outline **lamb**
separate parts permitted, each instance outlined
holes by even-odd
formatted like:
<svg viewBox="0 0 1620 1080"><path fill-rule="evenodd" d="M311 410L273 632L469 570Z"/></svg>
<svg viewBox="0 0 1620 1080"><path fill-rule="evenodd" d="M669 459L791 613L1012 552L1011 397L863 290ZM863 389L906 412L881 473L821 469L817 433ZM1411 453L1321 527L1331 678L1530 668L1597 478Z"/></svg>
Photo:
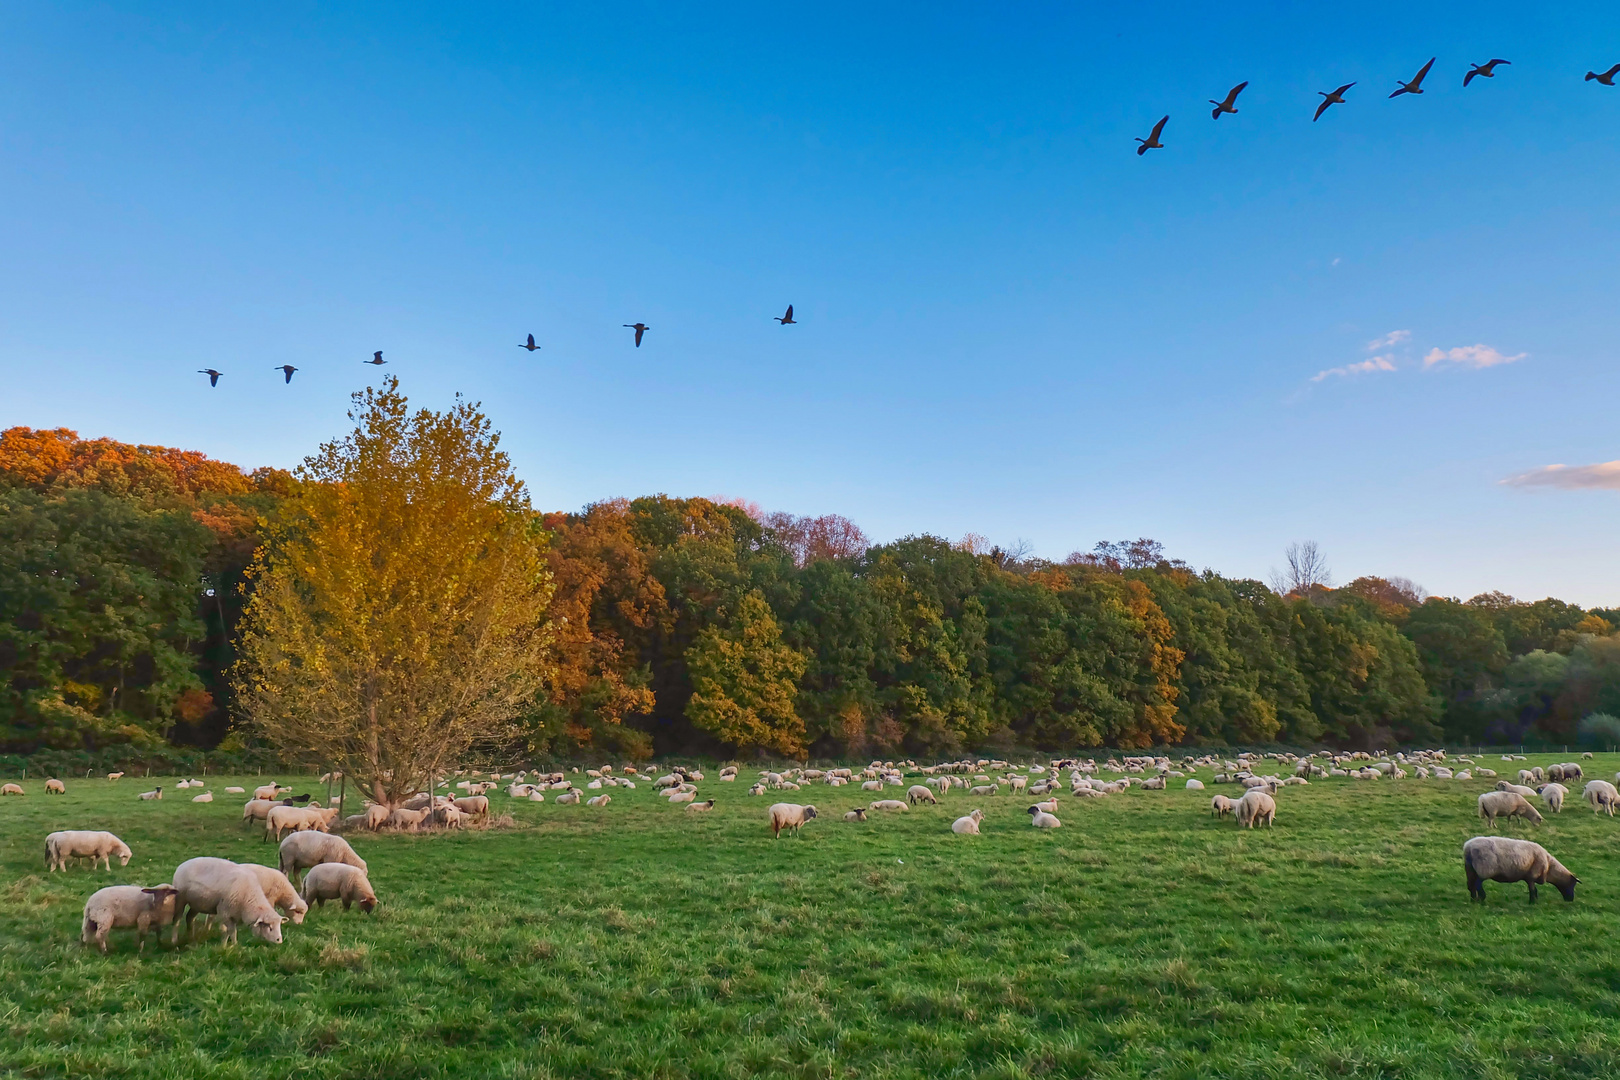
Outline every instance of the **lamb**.
<svg viewBox="0 0 1620 1080"><path fill-rule="evenodd" d="M139 793L138 798L143 801L161 800L162 796L162 787L160 786L150 791Z"/></svg>
<svg viewBox="0 0 1620 1080"><path fill-rule="evenodd" d="M203 857L184 861L176 870L174 884L177 891L175 927L171 944L177 944L180 931L179 912L184 909L188 939L191 935L193 921L198 914L215 915L220 921L225 943L235 945L238 925L250 925L256 936L271 944L281 944L282 926L288 919L278 914L265 895L255 871L223 859Z"/></svg>
<svg viewBox="0 0 1620 1080"><path fill-rule="evenodd" d="M1512 791L1492 791L1481 794L1477 799L1479 816L1485 820L1490 827L1495 827L1495 820L1498 816L1521 817L1537 825L1542 823L1542 817L1523 795Z"/></svg>
<svg viewBox="0 0 1620 1080"><path fill-rule="evenodd" d="M281 843L279 853L279 870L296 884L300 870L326 863L337 863L356 867L364 872L368 870L367 864L343 838L330 834L311 832L298 832L290 835Z"/></svg>
<svg viewBox="0 0 1620 1080"><path fill-rule="evenodd" d="M867 820L867 812L865 807L857 807L847 812L844 816L844 821L856 821L863 822Z"/></svg>
<svg viewBox="0 0 1620 1080"><path fill-rule="evenodd" d="M875 810L896 811L907 811L908 805L905 801L897 800L878 800L869 804L869 809Z"/></svg>
<svg viewBox="0 0 1620 1080"><path fill-rule="evenodd" d="M593 807L605 807L611 800L611 796L607 794L602 794L586 800L586 805ZM690 802L690 798L681 800L681 801Z"/></svg>
<svg viewBox="0 0 1620 1080"><path fill-rule="evenodd" d="M1211 798L1211 807L1212 815L1219 818L1236 811L1239 801L1226 796L1217 794Z"/></svg>
<svg viewBox="0 0 1620 1080"><path fill-rule="evenodd" d="M143 951L146 934L150 928L167 926L175 921L177 891L171 883L150 888L127 885L106 887L95 892L86 902L84 909L81 942L88 945L93 939L104 955L108 950L108 933L115 928L136 928L138 933L138 951Z"/></svg>
<svg viewBox="0 0 1620 1080"><path fill-rule="evenodd" d="M1036 828L1061 828L1061 822L1053 814L1043 811L1037 806L1030 806L1027 812L1031 814L1031 825Z"/></svg>
<svg viewBox="0 0 1620 1080"><path fill-rule="evenodd" d="M261 786L255 789L254 794L254 799L268 799L272 800L276 799L281 791L289 791L292 789L273 782L270 784Z"/></svg>
<svg viewBox="0 0 1620 1080"><path fill-rule="evenodd" d="M389 812L385 824L389 827L410 831L417 831L421 825L429 816L429 811L425 809L417 810L397 808ZM298 835L297 831L292 835Z"/></svg>
<svg viewBox="0 0 1620 1080"><path fill-rule="evenodd" d="M1568 902L1574 900L1574 887L1580 880L1540 845L1526 840L1491 836L1473 838L1466 842L1463 849L1466 876L1471 899L1486 900L1482 882L1487 880L1508 883L1522 881L1527 884L1530 904L1536 902L1538 884L1553 884Z"/></svg>
<svg viewBox="0 0 1620 1080"><path fill-rule="evenodd" d="M45 790L45 794L65 794L65 785L59 779L51 778L46 781Z"/></svg>
<svg viewBox="0 0 1620 1080"><path fill-rule="evenodd" d="M327 900L340 900L345 912L356 903L364 913L370 914L379 903L365 870L341 863L323 863L310 868L304 878L302 897L306 903L313 902L322 907Z"/></svg>
<svg viewBox="0 0 1620 1080"><path fill-rule="evenodd" d="M120 779L126 774L120 770L119 772L112 772L107 774L107 779L110 781L115 781Z"/></svg>
<svg viewBox="0 0 1620 1080"><path fill-rule="evenodd" d="M1594 813L1606 812L1608 816L1613 817L1617 808L1620 804L1620 794L1614 785L1602 780L1593 780L1586 784L1582 796L1593 807Z"/></svg>
<svg viewBox="0 0 1620 1080"><path fill-rule="evenodd" d="M817 816L816 808L812 805L803 805L787 803L776 803L769 808L769 821L775 838L779 839L780 833L783 829L792 829L797 836L803 824Z"/></svg>
<svg viewBox="0 0 1620 1080"><path fill-rule="evenodd" d="M1252 829L1257 822L1264 822L1268 828L1272 827L1276 809L1275 801L1272 796L1259 789L1249 789L1238 803L1235 813L1236 823L1242 827Z"/></svg>
<svg viewBox="0 0 1620 1080"><path fill-rule="evenodd" d="M933 790L925 786L919 785L913 785L907 789L906 796L908 802L914 805L925 801L931 804L937 804L938 800Z"/></svg>
<svg viewBox="0 0 1620 1080"><path fill-rule="evenodd" d="M277 805L272 807L266 817L266 837L273 835L279 841L285 831L303 831L312 829L323 832L328 830L337 813L337 809L305 808Z"/></svg>
<svg viewBox="0 0 1620 1080"><path fill-rule="evenodd" d="M1561 813L1563 802L1568 793L1568 789L1561 784L1555 783L1549 783L1540 789L1539 794L1545 801L1552 813Z"/></svg>
<svg viewBox="0 0 1620 1080"><path fill-rule="evenodd" d="M458 829L464 827L465 821L471 816L464 813L452 804L437 806L430 814L432 823Z"/></svg>
<svg viewBox="0 0 1620 1080"><path fill-rule="evenodd" d="M48 872L67 869L67 860L72 858L87 857L91 859L91 869L100 860L110 872L110 858L114 855L120 857L120 866L127 866L132 854L131 849L113 833L101 831L58 831L48 835L46 839L46 850L48 861Z"/></svg>
<svg viewBox="0 0 1620 1080"><path fill-rule="evenodd" d="M951 826L953 833L960 835L980 835L979 823L983 820L982 810L974 809L970 814L956 819Z"/></svg>

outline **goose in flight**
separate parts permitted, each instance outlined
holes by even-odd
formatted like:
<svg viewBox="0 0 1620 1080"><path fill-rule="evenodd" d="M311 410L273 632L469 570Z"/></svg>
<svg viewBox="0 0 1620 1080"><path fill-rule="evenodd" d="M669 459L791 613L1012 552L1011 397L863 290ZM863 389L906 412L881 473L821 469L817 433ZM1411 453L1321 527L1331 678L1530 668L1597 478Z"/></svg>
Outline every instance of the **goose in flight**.
<svg viewBox="0 0 1620 1080"><path fill-rule="evenodd" d="M635 330L635 346L639 348L644 334L650 327L639 322L635 324L622 324L627 328L631 328Z"/></svg>
<svg viewBox="0 0 1620 1080"><path fill-rule="evenodd" d="M374 353L374 358L371 360L362 362L365 363L380 366L386 364L386 362L383 358L382 351L379 350Z"/></svg>
<svg viewBox="0 0 1620 1080"><path fill-rule="evenodd" d="M1471 69L1465 76L1462 84L1466 87L1476 77L1493 78L1495 73L1494 69L1500 65L1510 65L1510 61L1503 59L1492 59L1484 64L1470 64Z"/></svg>
<svg viewBox="0 0 1620 1080"><path fill-rule="evenodd" d="M292 376L299 369L289 364L276 366L273 370L280 370L284 375L285 383L290 384Z"/></svg>
<svg viewBox="0 0 1620 1080"><path fill-rule="evenodd" d="M532 353L533 351L542 348L535 343L534 335L532 333L527 335L527 340L526 344L520 344L519 347L524 348Z"/></svg>
<svg viewBox="0 0 1620 1080"><path fill-rule="evenodd" d="M782 325L788 325L795 324L793 313L793 305L789 304L787 307L785 315L781 317L773 317Z"/></svg>
<svg viewBox="0 0 1620 1080"><path fill-rule="evenodd" d="M1398 80L1399 89L1390 94L1390 98L1406 94L1422 95L1423 91L1421 84L1435 62L1435 58L1431 58L1408 83Z"/></svg>
<svg viewBox="0 0 1620 1080"><path fill-rule="evenodd" d="M1312 121L1317 121L1330 105L1345 103L1344 93L1357 84L1353 82L1341 86L1332 92L1318 92L1325 100L1319 104Z"/></svg>
<svg viewBox="0 0 1620 1080"><path fill-rule="evenodd" d="M1218 120L1223 113L1236 114L1235 102L1238 96L1248 86L1248 80L1238 84L1230 90L1224 100L1220 101L1209 99L1209 103L1216 106L1212 113L1212 118Z"/></svg>
<svg viewBox="0 0 1620 1080"><path fill-rule="evenodd" d="M1168 120L1168 114L1154 125L1150 136L1146 139L1135 139L1140 145L1136 151L1139 156L1144 155L1147 150L1157 148L1163 148L1160 136Z"/></svg>
<svg viewBox="0 0 1620 1080"><path fill-rule="evenodd" d="M1601 85L1615 86L1615 77L1620 71L1620 64L1616 64L1603 74L1590 71L1586 73L1584 81L1598 81Z"/></svg>
<svg viewBox="0 0 1620 1080"><path fill-rule="evenodd" d="M210 368L208 369L200 369L198 373L209 375L211 387L217 387L218 380L223 373Z"/></svg>

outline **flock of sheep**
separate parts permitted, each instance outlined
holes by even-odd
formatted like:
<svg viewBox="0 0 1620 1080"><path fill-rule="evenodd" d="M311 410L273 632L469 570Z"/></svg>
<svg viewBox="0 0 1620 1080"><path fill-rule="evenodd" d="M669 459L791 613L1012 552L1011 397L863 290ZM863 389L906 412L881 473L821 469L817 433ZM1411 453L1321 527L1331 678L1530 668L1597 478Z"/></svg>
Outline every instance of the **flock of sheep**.
<svg viewBox="0 0 1620 1080"><path fill-rule="evenodd" d="M1059 760L1024 766L986 758L922 766L913 761L875 761L864 768L762 770L748 794L855 785L879 795L889 788L904 788L904 798L880 798L842 815L850 823L923 805L938 807L958 789L975 799L1024 794L1040 797L1026 808L1032 828L1060 828L1059 799L1102 799L1131 789L1164 790L1176 779L1189 791L1205 787L1190 771L1213 769L1213 783L1242 787L1242 796L1212 795L1209 808L1216 818L1231 814L1240 828L1274 825L1279 791L1324 777L1454 780L1495 779L1497 772L1468 758L1436 750L1380 755L1354 753L1202 755L1174 761L1161 755ZM161 886L116 885L96 891L85 904L81 940L106 952L110 930L136 929L141 950L151 930L172 925L171 944L178 944L182 917L190 940L195 940L194 921L199 914L219 923L225 942L234 943L241 925L266 942L280 943L285 922L301 923L310 904L336 900L370 913L378 903L363 861L344 838L332 833L340 808L309 804L311 796L286 797L291 789L274 782L258 787L243 807L242 822L262 825L267 839L279 842L278 867L207 857L185 860ZM670 804L698 813L714 808L716 799L698 800L697 786L706 776L696 768L674 767L653 779L656 768L603 766L586 770L583 788L565 772L476 773L463 769L436 785L464 793L420 793L393 807L371 804L341 822L343 830L402 831L458 827L491 814L488 793L501 786L512 799L603 808L611 803L610 790L647 784ZM1483 881L1526 882L1533 903L1538 884L1552 884L1570 901L1579 880L1538 844L1508 837L1481 836L1463 846L1469 895L1484 900ZM1478 815L1493 829L1500 817L1544 821L1531 799L1540 799L1550 813L1561 813L1571 783L1586 780L1579 762L1518 769L1515 782L1504 779L1477 798ZM113 857L126 867L133 852L119 837L105 831L57 831L45 838L48 872L65 871L80 858L110 870ZM798 830L819 815L814 805L777 801L766 812L773 835ZM1596 812L1613 816L1620 803L1616 784L1596 779L1585 781L1581 796ZM984 810L976 807L949 822L954 835L979 835ZM715 782L737 783L740 769L726 765ZM45 794L65 795L60 779L46 780ZM6 783L0 795L25 795L20 784ZM160 787L137 795L143 801L162 799ZM226 787L226 794L247 794L245 787ZM201 781L182 780L177 787L203 786ZM211 802L212 791L192 799Z"/></svg>

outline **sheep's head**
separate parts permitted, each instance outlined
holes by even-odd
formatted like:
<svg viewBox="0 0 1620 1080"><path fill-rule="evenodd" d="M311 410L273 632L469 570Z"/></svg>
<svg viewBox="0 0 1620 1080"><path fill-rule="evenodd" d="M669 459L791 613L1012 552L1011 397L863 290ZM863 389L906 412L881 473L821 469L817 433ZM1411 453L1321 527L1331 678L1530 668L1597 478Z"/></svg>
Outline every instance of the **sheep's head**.
<svg viewBox="0 0 1620 1080"><path fill-rule="evenodd" d="M358 905L364 913L369 915L376 907L378 903L377 899L373 896L367 896L362 898L358 901Z"/></svg>
<svg viewBox="0 0 1620 1080"><path fill-rule="evenodd" d="M813 805L804 807L804 818L807 820L817 817L817 810Z"/></svg>
<svg viewBox="0 0 1620 1080"><path fill-rule="evenodd" d="M283 916L266 915L256 920L253 925L254 935L271 944L281 944L283 939L282 925L289 920Z"/></svg>
<svg viewBox="0 0 1620 1080"><path fill-rule="evenodd" d="M116 852L120 860L121 867L127 865L132 856L131 850L127 845L120 842Z"/></svg>

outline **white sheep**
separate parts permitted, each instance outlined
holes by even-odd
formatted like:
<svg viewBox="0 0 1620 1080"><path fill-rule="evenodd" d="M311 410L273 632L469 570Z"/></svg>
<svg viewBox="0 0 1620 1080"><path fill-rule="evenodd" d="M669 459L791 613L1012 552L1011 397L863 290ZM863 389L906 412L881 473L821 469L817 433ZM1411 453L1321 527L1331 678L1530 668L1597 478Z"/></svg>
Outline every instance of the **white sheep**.
<svg viewBox="0 0 1620 1080"><path fill-rule="evenodd" d="M863 822L867 820L867 812L865 807L857 807L845 813L844 820L849 821Z"/></svg>
<svg viewBox="0 0 1620 1080"><path fill-rule="evenodd" d="M1248 790L1238 803L1235 812L1236 823L1241 827L1252 829L1257 822L1264 822L1268 828L1272 827L1276 810L1275 801L1270 794L1257 788Z"/></svg>
<svg viewBox="0 0 1620 1080"><path fill-rule="evenodd" d="M110 872L110 858L115 855L119 857L121 866L127 866L132 855L131 849L120 839L112 833L103 831L58 831L48 835L46 839L46 850L48 862L48 872L67 869L67 861L72 858L87 857L91 859L91 869L100 860Z"/></svg>
<svg viewBox="0 0 1620 1080"><path fill-rule="evenodd" d="M65 785L58 779L52 778L46 780L45 789L45 794L65 794Z"/></svg>
<svg viewBox="0 0 1620 1080"><path fill-rule="evenodd" d="M301 924L307 911L307 905L284 873L275 868L254 863L236 863L255 875L268 901L284 915L288 916L294 924Z"/></svg>
<svg viewBox="0 0 1620 1080"><path fill-rule="evenodd" d="M1235 813L1239 801L1226 796L1218 794L1211 798L1211 807L1212 815L1218 818L1230 813Z"/></svg>
<svg viewBox="0 0 1620 1080"><path fill-rule="evenodd" d="M556 805L571 805L581 803L581 793L577 790L569 790L556 797L554 801Z"/></svg>
<svg viewBox="0 0 1620 1080"><path fill-rule="evenodd" d="M919 785L913 785L906 790L907 801L914 805L925 801L931 804L937 804L938 800L933 790L925 786Z"/></svg>
<svg viewBox="0 0 1620 1080"><path fill-rule="evenodd" d="M279 842L284 832L312 830L326 832L337 815L337 809L276 805L271 808L266 817L266 837L273 835Z"/></svg>
<svg viewBox="0 0 1620 1080"><path fill-rule="evenodd" d="M787 803L776 803L769 808L769 821L775 838L779 839L780 833L783 829L792 829L797 835L803 824L817 816L816 808L812 805L803 805Z"/></svg>
<svg viewBox="0 0 1620 1080"><path fill-rule="evenodd" d="M1574 886L1580 881L1540 845L1526 840L1491 836L1473 838L1466 842L1463 849L1467 883L1471 899L1486 900L1482 882L1487 880L1508 883L1522 881L1527 884L1530 904L1536 901L1538 884L1553 884L1568 902L1574 900Z"/></svg>
<svg viewBox="0 0 1620 1080"><path fill-rule="evenodd" d="M1490 791L1480 795L1477 800L1479 816L1491 827L1495 827L1495 819L1499 816L1520 817L1538 825L1542 823L1542 817L1524 796L1514 791Z"/></svg>
<svg viewBox="0 0 1620 1080"><path fill-rule="evenodd" d="M1498 781L1494 788L1498 791L1515 793L1527 799L1536 797L1538 793L1535 788L1510 783L1506 781Z"/></svg>
<svg viewBox="0 0 1620 1080"><path fill-rule="evenodd" d="M1061 822L1053 814L1043 811L1037 806L1032 806L1027 809L1031 816L1031 825L1036 828L1061 828Z"/></svg>
<svg viewBox="0 0 1620 1080"><path fill-rule="evenodd" d="M255 799L276 799L282 791L288 791L292 789L278 784L274 782L256 788L253 794Z"/></svg>
<svg viewBox="0 0 1620 1080"><path fill-rule="evenodd" d="M206 792L199 795L193 796L191 800L194 803L211 803L214 797L212 792Z"/></svg>
<svg viewBox="0 0 1620 1080"><path fill-rule="evenodd" d="M1613 784L1599 779L1587 782L1583 792L1583 797L1593 808L1595 813L1604 812L1610 817L1614 816L1617 806L1620 806L1620 793Z"/></svg>
<svg viewBox="0 0 1620 1080"><path fill-rule="evenodd" d="M327 863L335 863L354 866L363 871L368 869L367 864L342 837L324 833L310 832L298 832L290 835L281 843L279 851L279 869L293 883L297 883L299 873L306 868Z"/></svg>
<svg viewBox="0 0 1620 1080"><path fill-rule="evenodd" d="M144 951L144 940L149 929L171 925L175 920L177 891L171 883L148 888L129 885L105 887L92 894L84 906L81 942L87 945L94 941L104 955L108 950L108 934L114 928L136 928L138 933L138 951Z"/></svg>
<svg viewBox="0 0 1620 1080"><path fill-rule="evenodd" d="M603 807L608 805L611 800L611 796L607 794L603 794L587 799L585 805L593 807ZM682 801L691 801L688 799Z"/></svg>
<svg viewBox="0 0 1620 1080"><path fill-rule="evenodd" d="M107 774L107 779L110 781L115 781L120 779L126 774L122 771L117 772L111 772Z"/></svg>
<svg viewBox="0 0 1620 1080"><path fill-rule="evenodd" d="M695 791L688 791L686 792L676 792L668 796L667 802L672 805L686 803L692 803L696 797Z"/></svg>
<svg viewBox="0 0 1620 1080"><path fill-rule="evenodd" d="M22 796L26 795L25 790L19 785L15 783L5 783L0 789L0 795L7 796L13 795Z"/></svg>
<svg viewBox="0 0 1620 1080"><path fill-rule="evenodd" d="M961 835L980 835L979 825L983 818L982 810L975 809L968 814L955 820L951 827L953 833Z"/></svg>
<svg viewBox="0 0 1620 1080"><path fill-rule="evenodd" d="M1561 813L1563 803L1568 794L1568 790L1564 785L1557 783L1547 783L1538 792L1553 813Z"/></svg>
<svg viewBox="0 0 1620 1080"><path fill-rule="evenodd" d="M890 800L881 800L875 801L869 804L869 809L873 810L894 811L906 811L909 805L903 800Z"/></svg>
<svg viewBox="0 0 1620 1080"><path fill-rule="evenodd" d="M351 865L329 862L312 866L303 878L302 899L307 903L312 902L323 907L327 900L340 900L345 912L356 903L364 913L370 914L377 905L378 901L365 870Z"/></svg>
<svg viewBox="0 0 1620 1080"><path fill-rule="evenodd" d="M998 794L998 786L994 785L978 785L969 788L969 795L974 796L994 796Z"/></svg>
<svg viewBox="0 0 1620 1080"><path fill-rule="evenodd" d="M1188 778L1185 783L1186 790L1204 790L1205 786L1200 780L1193 778ZM1300 779L1296 777L1290 779Z"/></svg>
<svg viewBox="0 0 1620 1080"><path fill-rule="evenodd" d="M277 912L265 895L256 872L227 860L207 857L188 860L177 868L174 879L177 909L172 943L178 943L180 931L179 914L183 909L188 940L192 937L192 924L198 914L215 916L220 922L224 941L230 945L236 944L238 925L251 925L255 936L271 944L281 944L282 926L288 919Z"/></svg>
<svg viewBox="0 0 1620 1080"><path fill-rule="evenodd" d="M226 794L236 795L245 793L245 789L240 786L229 786L224 789Z"/></svg>

